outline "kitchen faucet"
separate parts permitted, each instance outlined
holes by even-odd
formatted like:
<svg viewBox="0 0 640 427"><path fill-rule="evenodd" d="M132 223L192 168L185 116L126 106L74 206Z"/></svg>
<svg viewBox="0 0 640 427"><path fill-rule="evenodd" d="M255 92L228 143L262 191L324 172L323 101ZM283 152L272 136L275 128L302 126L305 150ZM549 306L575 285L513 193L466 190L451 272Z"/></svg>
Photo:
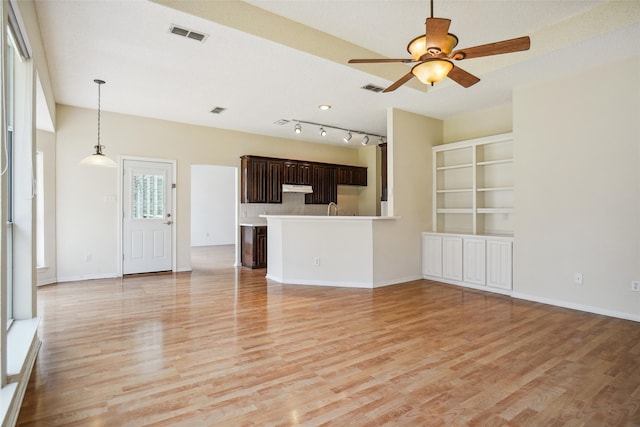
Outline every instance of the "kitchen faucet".
<svg viewBox="0 0 640 427"><path fill-rule="evenodd" d="M327 216L331 216L330 214L331 210L331 206L334 206L335 208L335 216L339 215L338 214L338 206L335 202L331 202L328 204L327 211Z"/></svg>

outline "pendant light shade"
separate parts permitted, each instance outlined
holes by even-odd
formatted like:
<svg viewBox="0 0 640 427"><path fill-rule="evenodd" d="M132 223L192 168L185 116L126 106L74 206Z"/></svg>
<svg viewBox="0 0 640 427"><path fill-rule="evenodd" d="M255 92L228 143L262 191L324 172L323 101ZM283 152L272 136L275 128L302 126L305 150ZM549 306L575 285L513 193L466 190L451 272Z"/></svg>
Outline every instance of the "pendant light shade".
<svg viewBox="0 0 640 427"><path fill-rule="evenodd" d="M453 65L450 61L442 59L430 59L413 67L412 72L422 83L433 85L444 79L453 68Z"/></svg>
<svg viewBox="0 0 640 427"><path fill-rule="evenodd" d="M104 147L100 142L100 120L101 116L100 95L100 86L106 82L102 80L96 79L94 81L98 86L98 100L97 133L97 143L94 147L96 151L92 154L84 158L80 163L82 165L92 166L111 167L117 167L117 164L111 159L105 155L102 151Z"/></svg>

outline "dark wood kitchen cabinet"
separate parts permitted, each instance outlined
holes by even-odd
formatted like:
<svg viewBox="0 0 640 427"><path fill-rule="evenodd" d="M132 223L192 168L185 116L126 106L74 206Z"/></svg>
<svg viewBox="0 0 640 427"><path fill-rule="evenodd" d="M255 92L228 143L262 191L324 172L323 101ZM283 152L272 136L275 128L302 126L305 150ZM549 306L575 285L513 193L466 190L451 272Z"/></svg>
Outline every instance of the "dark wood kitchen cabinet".
<svg viewBox="0 0 640 427"><path fill-rule="evenodd" d="M296 161L290 160L285 160L283 164L284 174L284 184L311 185L311 164L307 162Z"/></svg>
<svg viewBox="0 0 640 427"><path fill-rule="evenodd" d="M367 168L354 166L338 165L337 168L337 184L340 185L367 186Z"/></svg>
<svg viewBox="0 0 640 427"><path fill-rule="evenodd" d="M243 266L254 269L259 268L266 268L267 264L267 226L241 226L241 262Z"/></svg>
<svg viewBox="0 0 640 427"><path fill-rule="evenodd" d="M317 164L312 164L311 171L311 184L313 188L313 193L305 195L305 204L327 204L331 202L337 203L337 169L335 165L315 163Z"/></svg>
<svg viewBox="0 0 640 427"><path fill-rule="evenodd" d="M241 156L241 203L282 203L283 161L279 159L275 159L253 156Z"/></svg>
<svg viewBox="0 0 640 427"><path fill-rule="evenodd" d="M241 156L241 203L282 203L282 184L312 185L313 193L305 195L305 204L327 204L331 202L337 203L337 185L367 186L367 168L365 167L311 162L299 160L290 160L249 155Z"/></svg>

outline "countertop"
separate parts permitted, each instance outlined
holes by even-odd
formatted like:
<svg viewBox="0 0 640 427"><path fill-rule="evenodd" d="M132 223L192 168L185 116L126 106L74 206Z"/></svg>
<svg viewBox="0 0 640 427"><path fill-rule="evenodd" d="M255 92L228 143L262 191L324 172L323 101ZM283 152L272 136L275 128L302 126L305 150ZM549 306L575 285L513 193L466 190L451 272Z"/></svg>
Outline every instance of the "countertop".
<svg viewBox="0 0 640 427"><path fill-rule="evenodd" d="M255 217L249 217L245 218L240 219L240 226L255 227L262 226L266 226L267 222L265 218Z"/></svg>
<svg viewBox="0 0 640 427"><path fill-rule="evenodd" d="M400 218L396 216L350 216L346 215L328 216L306 215L260 215L261 218L267 219L269 218L287 220L349 220L353 221L362 220L392 220Z"/></svg>

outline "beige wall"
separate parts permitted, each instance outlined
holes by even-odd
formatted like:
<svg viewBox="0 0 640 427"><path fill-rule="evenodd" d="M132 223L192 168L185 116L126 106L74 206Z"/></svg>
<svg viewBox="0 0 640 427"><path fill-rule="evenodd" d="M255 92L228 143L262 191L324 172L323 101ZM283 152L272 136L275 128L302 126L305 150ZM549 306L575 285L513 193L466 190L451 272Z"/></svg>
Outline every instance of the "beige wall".
<svg viewBox="0 0 640 427"><path fill-rule="evenodd" d="M101 139L107 155L116 160L122 155L177 160L177 209L175 213L177 238L177 270L190 270L190 164L207 164L240 167L240 155L249 154L366 166L361 163L357 149L321 144L308 143L212 128L201 127L145 118L102 112ZM118 275L118 203L105 202L104 197L118 195L118 170L82 167L77 163L92 151L96 136L96 116L94 110L58 105L56 142L57 156L57 234L58 276L60 281L113 276ZM91 257L90 263L84 260L89 253Z"/></svg>
<svg viewBox="0 0 640 427"><path fill-rule="evenodd" d="M37 281L38 285L53 283L57 281L56 255L56 166L55 136L52 132L37 131L36 138L37 150L43 153L43 168L44 176L37 178L43 180L44 190L44 194L37 194L37 197L44 197L44 230L37 230L37 233L42 233L44 239L45 251L44 267L38 269L37 276Z"/></svg>
<svg viewBox="0 0 640 427"><path fill-rule="evenodd" d="M377 257L376 262L387 263L390 271L399 269L405 272L405 276L395 273L396 277L421 277L421 232L430 229L432 202L431 194L432 188L432 176L431 169L432 147L442 142L442 121L396 109L389 109L387 123L388 145L388 193L389 215L399 217L394 226L384 248L376 248Z"/></svg>
<svg viewBox="0 0 640 427"><path fill-rule="evenodd" d="M640 293L630 291L631 280L640 280L640 80L640 59L636 57L600 68L517 89L514 94L515 175L515 217L514 291L524 297L617 315L640 318ZM574 284L574 272L583 273L584 285Z"/></svg>
<svg viewBox="0 0 640 427"><path fill-rule="evenodd" d="M510 132L512 131L512 105L502 106L466 114L444 121L443 130L443 139L444 143L448 143Z"/></svg>

